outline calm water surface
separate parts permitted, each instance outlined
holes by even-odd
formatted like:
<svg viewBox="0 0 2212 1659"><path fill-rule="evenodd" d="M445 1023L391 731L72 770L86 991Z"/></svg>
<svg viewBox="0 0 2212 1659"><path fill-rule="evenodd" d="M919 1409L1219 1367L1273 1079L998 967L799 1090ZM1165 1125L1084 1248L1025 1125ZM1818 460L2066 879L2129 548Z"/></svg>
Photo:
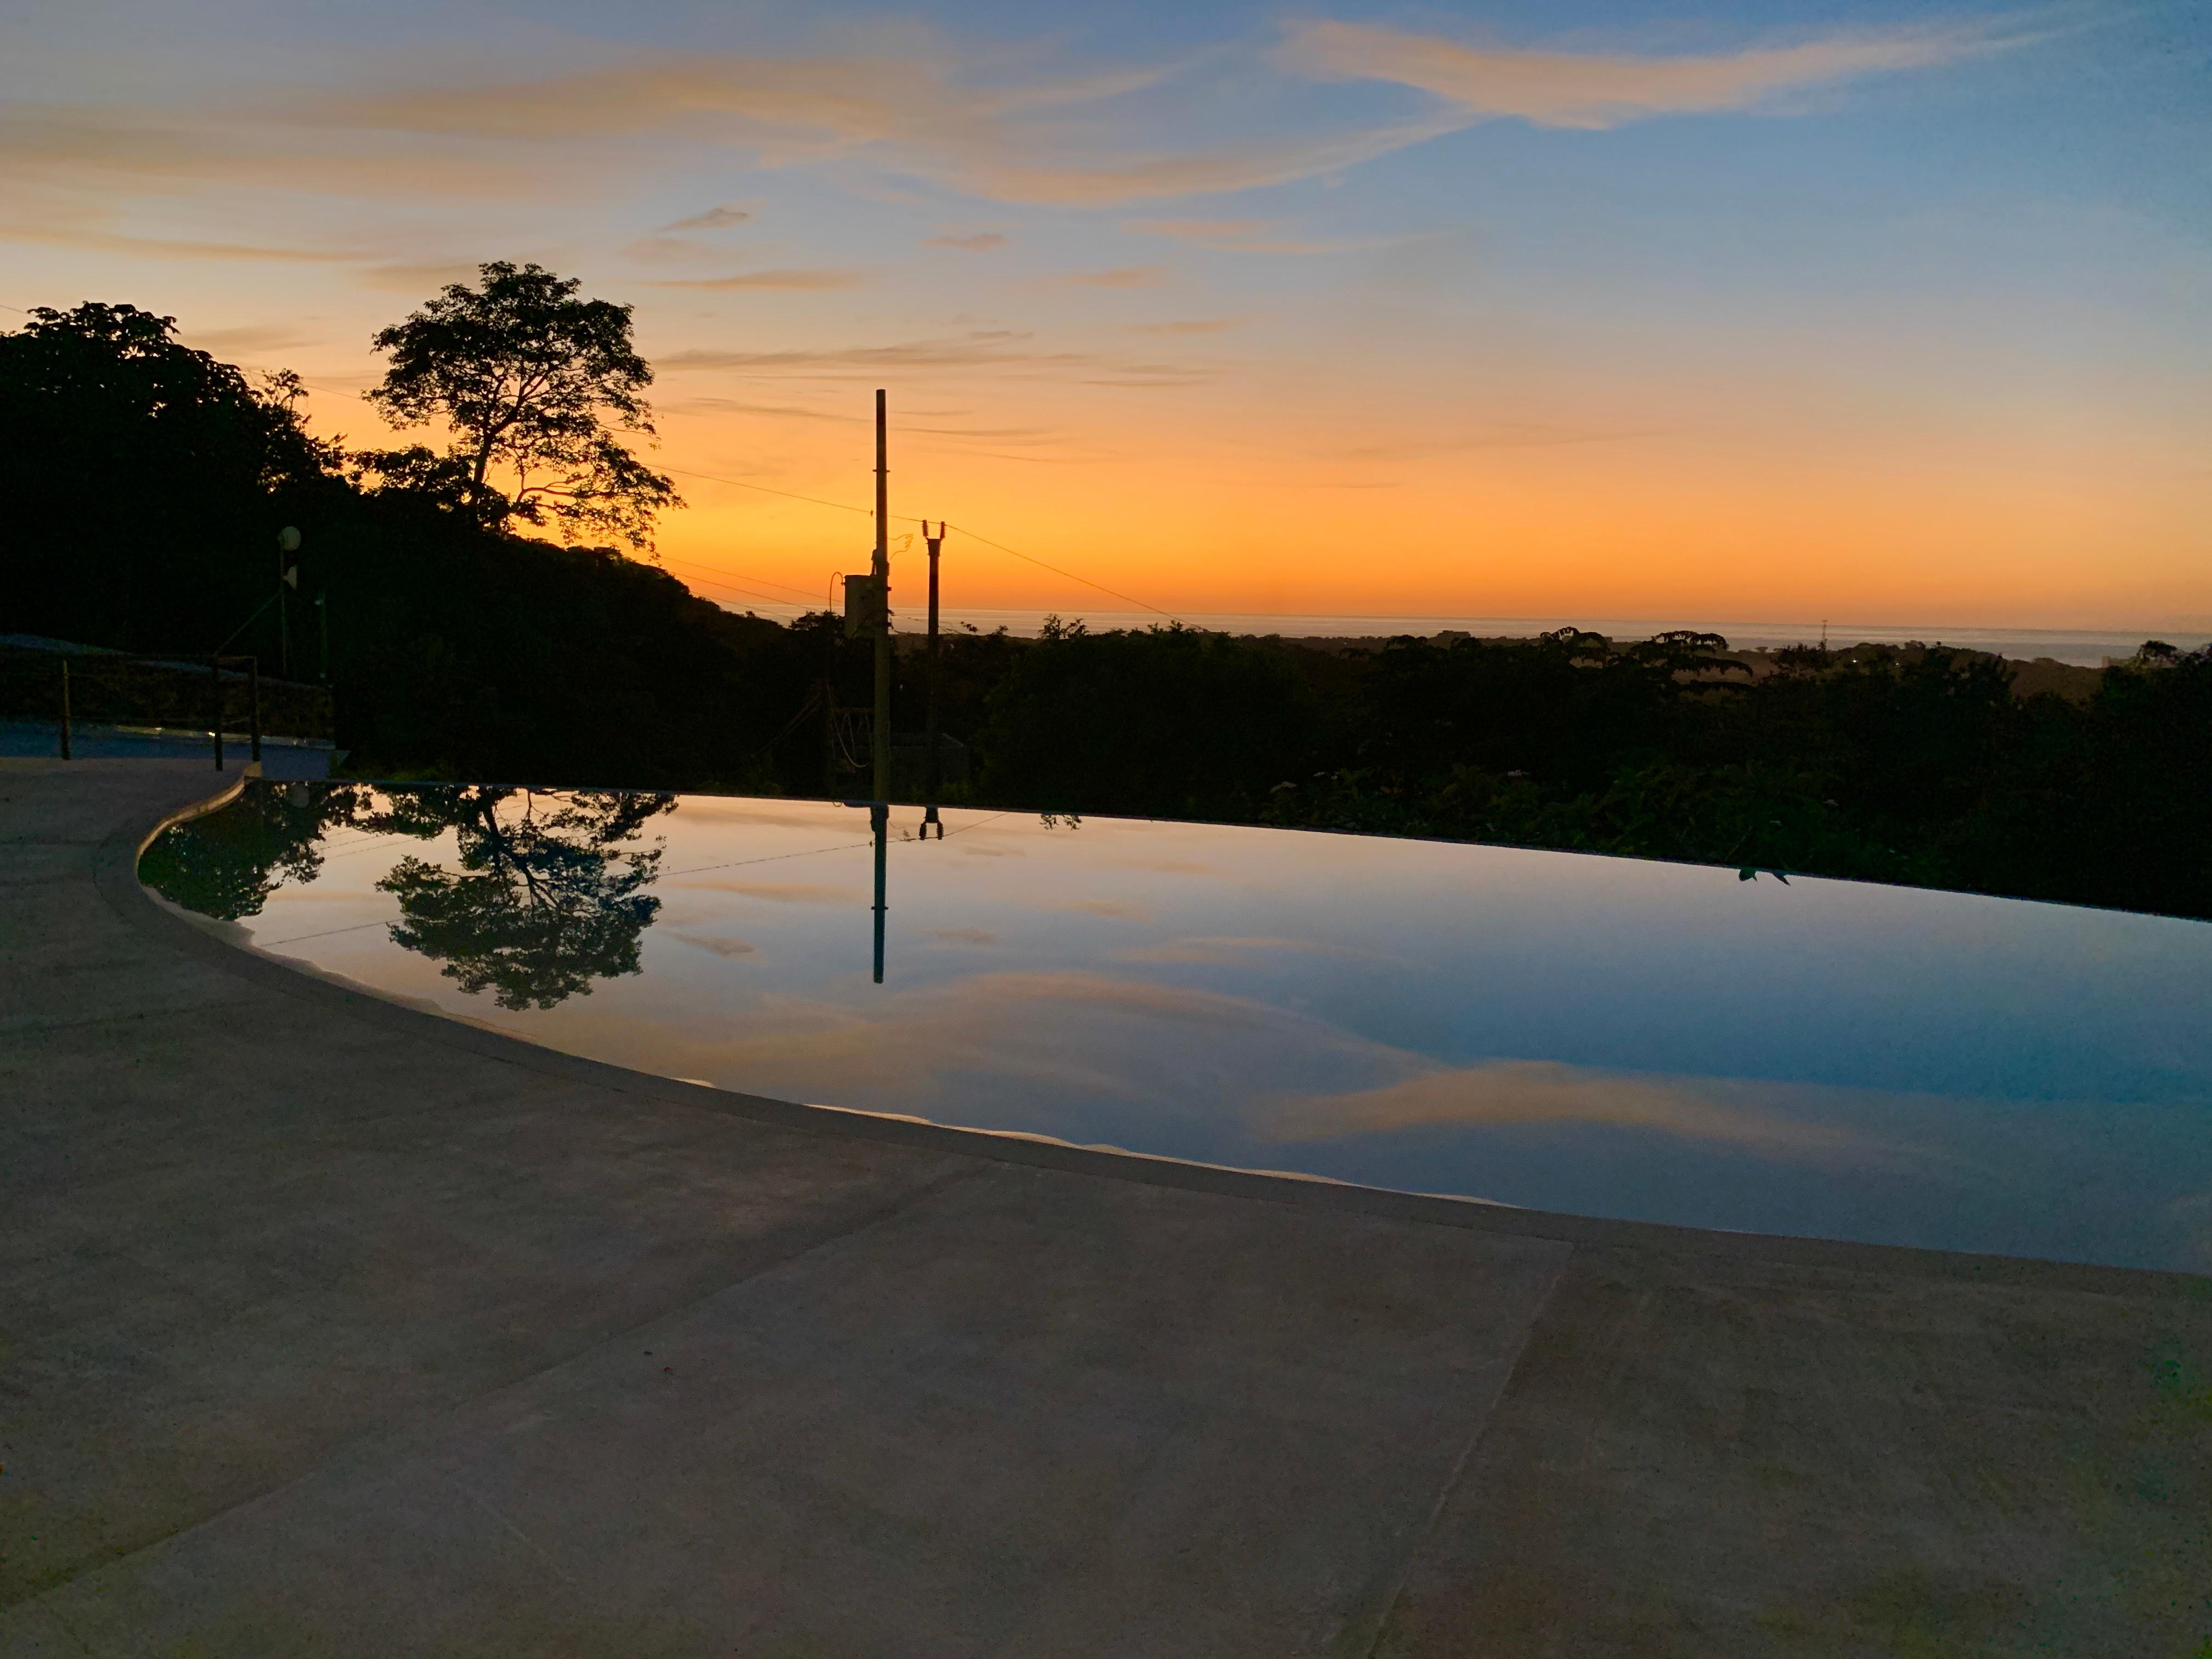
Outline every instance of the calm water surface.
<svg viewBox="0 0 2212 1659"><path fill-rule="evenodd" d="M877 846L867 809L808 802L435 787L258 786L236 805L157 842L141 873L173 902L234 925L254 947L560 1049L738 1091L1189 1158L1591 1215L2212 1272L2212 925L2018 902L1561 854L1281 831L945 810L939 840L910 807L887 815L878 981Z"/></svg>

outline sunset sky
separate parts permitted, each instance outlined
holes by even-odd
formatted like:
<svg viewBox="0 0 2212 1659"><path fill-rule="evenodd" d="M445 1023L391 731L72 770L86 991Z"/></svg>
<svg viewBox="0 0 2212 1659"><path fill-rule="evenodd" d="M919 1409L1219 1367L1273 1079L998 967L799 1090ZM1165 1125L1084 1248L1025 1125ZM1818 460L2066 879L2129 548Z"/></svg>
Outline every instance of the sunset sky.
<svg viewBox="0 0 2212 1659"><path fill-rule="evenodd" d="M798 603L866 561L866 519L766 492L868 501L870 390L890 389L895 513L939 517L1167 610L1887 620L2035 627L2212 629L2212 12L2188 0L1972 10L1907 3L1352 5L776 7L697 2L34 0L0 21L0 319L97 298L174 314L187 340L245 365L301 371L319 432L389 441L357 394L380 374L368 336L484 258L536 259L635 309L639 346L658 368L659 451L690 504L663 522L659 552L713 598ZM956 532L946 555L953 603L1081 611L1116 604Z"/></svg>

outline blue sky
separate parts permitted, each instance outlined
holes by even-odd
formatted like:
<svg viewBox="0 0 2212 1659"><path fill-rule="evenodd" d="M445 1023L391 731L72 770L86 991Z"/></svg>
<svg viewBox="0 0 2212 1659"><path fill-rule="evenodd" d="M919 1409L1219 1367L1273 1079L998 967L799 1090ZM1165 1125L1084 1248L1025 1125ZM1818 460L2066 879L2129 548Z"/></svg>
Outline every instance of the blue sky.
<svg viewBox="0 0 2212 1659"><path fill-rule="evenodd" d="M1838 614L2053 625L2210 625L2211 14L2195 5L1951 9L1894 5L1093 6L1062 19L1021 7L158 4L108 0L0 22L0 303L129 300L171 314L211 350L308 374L323 429L382 441L357 394L378 373L367 335L482 258L538 258L637 307L639 340L660 367L663 450L693 504L664 529L672 553L811 591L843 557L853 528L763 489L865 499L863 396L892 386L906 509L951 515L1192 608ZM976 567L974 603L1054 603L1032 569Z"/></svg>

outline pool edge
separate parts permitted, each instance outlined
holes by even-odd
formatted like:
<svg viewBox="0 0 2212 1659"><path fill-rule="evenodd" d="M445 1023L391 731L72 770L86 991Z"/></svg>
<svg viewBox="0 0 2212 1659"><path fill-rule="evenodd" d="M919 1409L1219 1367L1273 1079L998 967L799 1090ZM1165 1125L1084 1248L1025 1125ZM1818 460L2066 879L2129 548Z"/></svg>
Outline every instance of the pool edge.
<svg viewBox="0 0 2212 1659"><path fill-rule="evenodd" d="M651 1100L713 1110L799 1133L871 1141L1098 1178L1592 1248L1753 1261L1845 1273L1892 1273L2030 1288L2194 1299L2212 1294L2212 1274L1684 1226L1557 1212L1321 1179L1232 1169L1122 1151L1109 1151L805 1103L684 1081L568 1053L356 988L264 952L240 947L171 912L137 876L143 851L166 830L230 804L253 775L248 768L205 798L118 827L100 845L93 881L106 904L125 924L188 957L261 986L398 1033L461 1049L546 1075Z"/></svg>

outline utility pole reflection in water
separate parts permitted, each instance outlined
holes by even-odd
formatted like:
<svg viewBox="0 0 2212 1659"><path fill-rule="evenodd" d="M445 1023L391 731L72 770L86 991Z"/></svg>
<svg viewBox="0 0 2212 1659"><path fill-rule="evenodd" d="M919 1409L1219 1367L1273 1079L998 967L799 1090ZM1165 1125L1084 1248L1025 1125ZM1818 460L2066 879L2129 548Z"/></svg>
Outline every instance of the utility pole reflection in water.
<svg viewBox="0 0 2212 1659"><path fill-rule="evenodd" d="M888 805L879 800L870 806L873 840L874 864L873 944L873 980L878 985L884 981L886 891Z"/></svg>

